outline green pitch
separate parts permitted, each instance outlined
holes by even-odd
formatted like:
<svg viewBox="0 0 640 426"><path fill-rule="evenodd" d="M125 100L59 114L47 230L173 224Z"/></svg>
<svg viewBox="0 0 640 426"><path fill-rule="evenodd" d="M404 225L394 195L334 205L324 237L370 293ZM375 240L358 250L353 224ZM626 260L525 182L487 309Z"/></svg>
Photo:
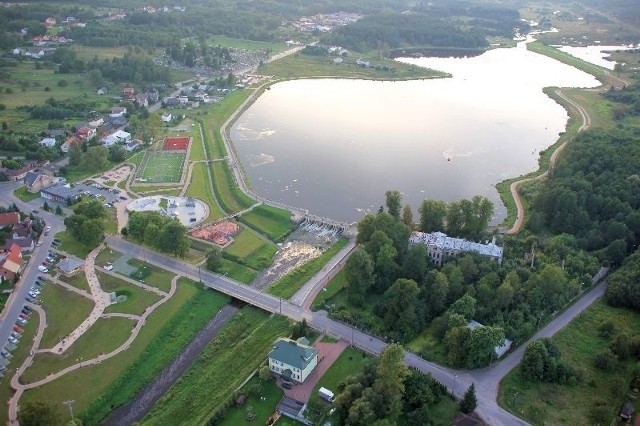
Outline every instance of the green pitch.
<svg viewBox="0 0 640 426"><path fill-rule="evenodd" d="M139 182L179 182L181 178L185 157L185 153L179 153L157 152L147 152L145 160L143 160L138 178Z"/></svg>

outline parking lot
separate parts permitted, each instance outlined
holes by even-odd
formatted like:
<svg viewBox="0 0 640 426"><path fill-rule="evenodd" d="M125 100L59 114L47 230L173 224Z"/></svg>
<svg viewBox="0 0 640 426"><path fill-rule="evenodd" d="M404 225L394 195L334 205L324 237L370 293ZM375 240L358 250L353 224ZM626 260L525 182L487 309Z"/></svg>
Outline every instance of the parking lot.
<svg viewBox="0 0 640 426"><path fill-rule="evenodd" d="M93 197L102 201L105 203L113 204L121 200L122 192L121 190L108 188L97 183L92 184L78 183L73 186L78 192L82 192L84 196L89 197Z"/></svg>

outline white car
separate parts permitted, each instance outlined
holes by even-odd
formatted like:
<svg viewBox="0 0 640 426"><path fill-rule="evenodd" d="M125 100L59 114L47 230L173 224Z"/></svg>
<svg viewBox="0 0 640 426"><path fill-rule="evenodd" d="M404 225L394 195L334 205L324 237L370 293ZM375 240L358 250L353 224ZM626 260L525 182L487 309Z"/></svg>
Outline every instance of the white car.
<svg viewBox="0 0 640 426"><path fill-rule="evenodd" d="M40 265L39 264L38 269L39 271L43 273L48 273L48 268L44 267L46 266Z"/></svg>
<svg viewBox="0 0 640 426"><path fill-rule="evenodd" d="M45 229L45 232L49 232L51 230L51 226L47 226Z"/></svg>
<svg viewBox="0 0 640 426"><path fill-rule="evenodd" d="M36 244L36 247L38 247L42 245L42 241L38 241Z"/></svg>

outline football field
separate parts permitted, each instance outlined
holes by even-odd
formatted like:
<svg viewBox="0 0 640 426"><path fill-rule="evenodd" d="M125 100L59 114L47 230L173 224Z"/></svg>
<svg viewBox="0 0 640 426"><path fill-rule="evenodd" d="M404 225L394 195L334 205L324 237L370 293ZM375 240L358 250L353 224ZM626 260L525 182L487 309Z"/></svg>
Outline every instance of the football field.
<svg viewBox="0 0 640 426"><path fill-rule="evenodd" d="M159 182L180 182L185 159L185 153L166 152L158 151L150 151L145 154L145 158L142 162L140 171L137 178L141 182L150 182L154 183Z"/></svg>

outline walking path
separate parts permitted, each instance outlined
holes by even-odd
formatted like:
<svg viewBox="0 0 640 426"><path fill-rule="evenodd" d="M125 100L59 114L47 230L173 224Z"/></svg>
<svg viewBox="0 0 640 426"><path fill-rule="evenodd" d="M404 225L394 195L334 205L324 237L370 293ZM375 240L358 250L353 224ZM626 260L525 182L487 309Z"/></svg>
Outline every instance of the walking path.
<svg viewBox="0 0 640 426"><path fill-rule="evenodd" d="M110 275L127 282L131 284L139 287L145 290L156 294L162 297L166 297L168 293L159 289L159 288L145 284L141 282L132 279L123 275L110 271L103 270L100 272Z"/></svg>
<svg viewBox="0 0 640 426"><path fill-rule="evenodd" d="M62 281L55 277L49 277L48 280L52 281L52 282L65 288L66 290L74 292L78 294L83 297L87 298L91 300L94 300L92 295L84 290L78 288L63 281Z"/></svg>
<svg viewBox="0 0 640 426"><path fill-rule="evenodd" d="M80 362L48 376L44 379L32 383L24 384L20 383L19 379L28 366L30 366L33 360L33 355L29 355L23 364L17 371L11 380L11 386L17 391L9 402L9 415L10 423L15 423L17 420L18 401L25 390L36 388L59 378L80 368L101 363L101 362L113 357L128 349L137 337L141 329L146 323L146 319L160 306L168 301L175 293L180 275L176 275L171 282L171 289L165 296L149 307L141 316L125 314L108 314L103 317L109 317L116 316L128 318L137 321L128 339L120 346L111 352L106 354L102 354L94 358ZM42 308L36 305L29 305L40 314L40 322L34 343L32 347L32 354L37 351L46 325L46 317Z"/></svg>
<svg viewBox="0 0 640 426"><path fill-rule="evenodd" d="M525 212L518 190L518 188L521 184L538 180L549 176L555 166L558 156L564 149L574 138L571 138L556 148L550 159L548 170L536 176L523 179L513 182L510 186L510 191L516 204L517 210L517 217L515 223L509 230L505 231L505 234L510 235L518 233L523 225ZM555 93L575 108L580 114L582 118L582 124L578 131L579 132L586 130L590 127L591 123L590 117L585 109L580 105L562 93L560 89L556 89Z"/></svg>

